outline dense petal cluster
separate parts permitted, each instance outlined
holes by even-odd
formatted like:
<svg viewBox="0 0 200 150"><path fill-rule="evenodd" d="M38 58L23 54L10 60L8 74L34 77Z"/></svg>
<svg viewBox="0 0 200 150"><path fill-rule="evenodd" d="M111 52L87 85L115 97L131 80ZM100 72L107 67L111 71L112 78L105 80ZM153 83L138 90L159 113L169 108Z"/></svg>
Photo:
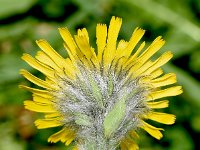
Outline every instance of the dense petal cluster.
<svg viewBox="0 0 200 150"><path fill-rule="evenodd" d="M145 48L145 42L139 42L144 34L145 30L138 28L135 29L129 41L121 40L117 43L118 34L122 23L122 18L112 17L109 28L104 24L98 24L96 28L96 37L97 49L92 48L89 42L89 38L86 28L79 29L73 38L67 28L59 28L60 33L64 41L64 45L70 58L62 58L44 39L36 42L41 49L34 58L28 54L24 54L22 57L28 64L45 75L45 79L43 80L33 75L29 72L23 69L20 72L24 77L33 83L44 89L33 88L22 85L19 86L33 93L33 100L26 100L24 103L26 109L37 112L44 113L44 118L36 120L35 123L38 129L48 128L62 126L61 130L49 137L48 142L56 142L60 141L68 145L72 143L75 145L74 149L95 149L99 150L106 149L110 150L119 148L123 150L128 149L139 149L134 139L138 137L137 132L139 128L142 128L155 138L158 139L162 138L161 128L154 127L145 121L149 119L164 124L173 124L175 120L175 115L158 112L155 110L168 107L168 100L159 100L165 97L174 96L181 94L182 90L181 86L176 86L168 87L176 82L176 75L172 73L164 74L160 67L169 61L172 57L172 53L168 51L155 60L151 60L151 57L163 46L165 42L161 37L157 37L149 46Z"/></svg>

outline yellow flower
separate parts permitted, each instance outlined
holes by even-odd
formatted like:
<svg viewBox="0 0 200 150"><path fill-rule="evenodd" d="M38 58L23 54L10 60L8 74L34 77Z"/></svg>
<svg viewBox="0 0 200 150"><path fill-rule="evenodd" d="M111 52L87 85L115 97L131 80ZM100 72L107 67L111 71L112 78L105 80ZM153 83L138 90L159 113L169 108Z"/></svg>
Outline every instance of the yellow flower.
<svg viewBox="0 0 200 150"><path fill-rule="evenodd" d="M115 149L120 147L123 150L127 149L131 150L138 149L138 145L133 140L138 137L137 133L139 128L143 129L156 139L162 138L161 128L154 127L145 121L149 119L161 123L170 125L174 123L175 119L174 115L155 111L159 109L168 107L168 100L159 100L165 97L174 96L181 94L182 90L181 86L167 86L176 83L176 75L172 73L164 74L160 67L169 61L172 57L172 53L167 51L154 61L150 60L153 55L164 45L165 41L159 36L145 49L145 42L138 44L145 32L143 29L137 28L134 31L129 41L121 40L117 43L118 34L122 23L122 18L112 17L109 28L104 24L97 24L96 31L96 37L97 49L92 48L89 42L88 31L84 28L78 30L77 34L73 38L67 28L59 28L60 33L64 41L64 46L70 58L64 58L57 53L45 40L40 40L36 41L38 45L41 49L34 58L26 53L22 57L28 64L45 75L44 80L38 78L27 71L22 69L20 72L24 77L33 83L44 89L33 88L22 85L19 86L33 93L33 100L27 100L24 102L25 108L35 112L44 113L44 118L36 120L35 123L38 129L48 128L62 126L61 130L49 137L48 142L56 142L60 141L68 145L73 142L75 149Z"/></svg>

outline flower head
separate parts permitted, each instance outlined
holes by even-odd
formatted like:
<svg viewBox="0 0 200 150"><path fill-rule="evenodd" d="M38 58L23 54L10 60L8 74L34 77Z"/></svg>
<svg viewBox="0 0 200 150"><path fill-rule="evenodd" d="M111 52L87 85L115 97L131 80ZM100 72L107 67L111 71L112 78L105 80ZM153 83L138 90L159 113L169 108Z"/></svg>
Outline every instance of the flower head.
<svg viewBox="0 0 200 150"><path fill-rule="evenodd" d="M172 73L164 74L160 67L169 61L172 57L172 52L166 52L154 61L150 58L164 45L165 41L159 36L149 46L145 48L145 42L138 44L145 32L143 29L137 28L134 31L129 41L121 40L117 43L118 34L122 23L122 18L112 17L109 28L104 24L98 24L96 28L96 38L97 48L96 50L90 46L88 33L85 28L78 30L77 34L73 38L67 28L59 28L60 33L64 41L64 45L70 58L63 58L44 40L35 41L41 49L34 58L26 53L22 57L29 65L38 70L46 76L44 80L38 78L24 69L19 72L27 79L33 83L44 89L33 88L21 85L21 87L33 93L33 100L28 100L24 102L26 109L37 112L44 113L44 118L35 121L37 128L40 129L62 126L61 130L49 137L48 142L56 142L60 141L68 145L73 142L76 149L95 149L99 150L106 149L114 149L119 148L124 149L139 149L134 139L138 137L137 132L139 128L143 129L156 139L162 138L161 128L154 127L145 121L149 119L164 124L173 124L175 120L175 115L155 111L159 109L168 107L168 100L160 100L161 98L178 95L182 93L181 86L167 86L176 83L176 76Z"/></svg>

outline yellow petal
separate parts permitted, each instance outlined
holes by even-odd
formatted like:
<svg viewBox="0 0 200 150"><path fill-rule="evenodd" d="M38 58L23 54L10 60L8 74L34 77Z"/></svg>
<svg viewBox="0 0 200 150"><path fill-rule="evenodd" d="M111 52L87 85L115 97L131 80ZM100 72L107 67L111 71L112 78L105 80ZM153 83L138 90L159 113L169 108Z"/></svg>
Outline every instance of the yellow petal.
<svg viewBox="0 0 200 150"><path fill-rule="evenodd" d="M120 51L126 50L124 49L128 46L128 42L124 40L120 40L118 44L116 55L116 56L120 54ZM120 57L121 57L121 56L120 55ZM118 57L117 56L117 58L118 58Z"/></svg>
<svg viewBox="0 0 200 150"><path fill-rule="evenodd" d="M147 102L147 104L150 108L155 109L164 108L168 107L169 103L169 101L167 100L162 100L164 101L153 102L155 101L151 102Z"/></svg>
<svg viewBox="0 0 200 150"><path fill-rule="evenodd" d="M67 146L75 139L75 135L74 131L71 131L70 134L68 130L65 134L65 136L64 134L60 141L64 143L65 143L66 147Z"/></svg>
<svg viewBox="0 0 200 150"><path fill-rule="evenodd" d="M72 36L67 28L59 28L59 31L68 49L75 58L78 58L76 56L78 55L77 48L76 44Z"/></svg>
<svg viewBox="0 0 200 150"><path fill-rule="evenodd" d="M63 139L67 142L65 142L65 146L66 144L68 146L75 138L75 137L74 133L72 134L67 137L65 137L69 139L66 141L66 139ZM62 139L61 142L63 142Z"/></svg>
<svg viewBox="0 0 200 150"><path fill-rule="evenodd" d="M20 70L20 74L22 74L26 79L35 84L39 86L44 88L51 89L54 87L52 86L45 81L38 78L33 75L26 70L22 69Z"/></svg>
<svg viewBox="0 0 200 150"><path fill-rule="evenodd" d="M65 65L67 66L65 66L63 71L65 72L65 76L66 74L69 78L74 79L76 75L74 74L78 73L76 68L73 63L68 57L66 60L65 58Z"/></svg>
<svg viewBox="0 0 200 150"><path fill-rule="evenodd" d="M78 29L78 34L77 32L78 36L84 36L89 44L89 36L86 28L82 28L84 29Z"/></svg>
<svg viewBox="0 0 200 150"><path fill-rule="evenodd" d="M129 65L133 62L137 60L136 59L139 54L144 47L145 46L145 42L143 42L139 47L135 53L130 57L124 66L125 67Z"/></svg>
<svg viewBox="0 0 200 150"><path fill-rule="evenodd" d="M92 61L96 64L94 65L98 65L97 60L97 58L93 48L91 48L87 40L87 37L78 35L79 36L75 36L75 39L77 44L81 51L86 57L88 60L89 61L94 60Z"/></svg>
<svg viewBox="0 0 200 150"><path fill-rule="evenodd" d="M39 92L35 91L37 92L34 91L33 95L32 93L33 98L36 97L40 97L46 99L50 99L48 100L53 101L52 98L52 97L49 93L49 92L44 93L43 91L42 94L39 90Z"/></svg>
<svg viewBox="0 0 200 150"><path fill-rule="evenodd" d="M36 125L38 129L42 129L54 127L62 126L64 124L60 122L62 121L59 120L59 118L54 118L52 119L39 119L35 121L35 125Z"/></svg>
<svg viewBox="0 0 200 150"><path fill-rule="evenodd" d="M136 58L136 56L137 58L140 52L141 52L145 45L145 41L143 42L142 43L137 50L130 58L130 60L132 60Z"/></svg>
<svg viewBox="0 0 200 150"><path fill-rule="evenodd" d="M102 56L104 49L106 45L107 31L107 26L104 24L97 24L96 29L96 37L97 41L96 39L97 46L98 56L97 55L99 62L102 62Z"/></svg>
<svg viewBox="0 0 200 150"><path fill-rule="evenodd" d="M60 67L56 64L55 63L49 56L42 51L38 51L35 57L35 58L44 64L48 66L49 66L57 71L60 71L61 69L62 68L58 68Z"/></svg>
<svg viewBox="0 0 200 150"><path fill-rule="evenodd" d="M52 69L47 66L43 64L42 64L36 60L31 56L28 54L23 54L22 59L28 63L29 65L38 70L47 76L52 77L50 78L54 78L54 73L53 69Z"/></svg>
<svg viewBox="0 0 200 150"><path fill-rule="evenodd" d="M74 55L76 56L73 55L67 46L65 42L63 45L66 51L67 51L67 55L68 54L70 59L74 65L75 67L76 65L76 61L78 58L78 56Z"/></svg>
<svg viewBox="0 0 200 150"><path fill-rule="evenodd" d="M81 53L85 56L83 57L78 56L80 57L79 59L83 61L84 58L84 62L85 64L89 64L90 67L92 67L91 60L93 55L91 51L92 49L90 47L88 42L87 42L85 37L81 36L75 36L75 39L78 46L81 51ZM87 66L89 65L85 65Z"/></svg>
<svg viewBox="0 0 200 150"><path fill-rule="evenodd" d="M129 61L129 59L127 59L127 60L123 65L123 69L127 71L131 71L129 70L135 71L135 69L139 64L140 66L141 62L139 62L138 58L134 59L133 61ZM128 63L127 64L127 62L128 62Z"/></svg>
<svg viewBox="0 0 200 150"><path fill-rule="evenodd" d="M139 68L140 69L135 70L134 66L133 69L131 69L130 73L133 73L134 77L137 77L138 76L147 70L153 63L150 59L149 61L148 61Z"/></svg>
<svg viewBox="0 0 200 150"><path fill-rule="evenodd" d="M51 97L48 91L44 90L37 89L28 87L29 86L19 85L19 88L21 88L31 92L36 95L39 96L46 98L51 98Z"/></svg>
<svg viewBox="0 0 200 150"><path fill-rule="evenodd" d="M124 63L124 62L128 59L124 57L120 57L122 58L114 59L111 64L111 68L114 70L116 75L118 75L119 72L124 70L122 70L122 67Z"/></svg>
<svg viewBox="0 0 200 150"><path fill-rule="evenodd" d="M119 31L121 27L122 21L122 19L117 17L112 17L110 23L108 31L107 45L105 50L104 53L104 64L106 68L111 62L115 55L116 47L116 43Z"/></svg>
<svg viewBox="0 0 200 150"><path fill-rule="evenodd" d="M69 62L68 64L66 63L70 61L71 60L67 59L69 61L67 61L54 50L49 44L47 41L43 40L40 40L36 41L36 42L41 49L48 55L51 59L61 70L61 71L65 70L66 73L67 71L67 75L71 77L73 72L74 72L73 68L69 66Z"/></svg>
<svg viewBox="0 0 200 150"><path fill-rule="evenodd" d="M157 128L153 126L152 126L149 124L143 121L143 125L140 127L142 128L152 136L157 139L159 140L160 139L163 137L162 133L159 131L164 129L160 128Z"/></svg>
<svg viewBox="0 0 200 150"><path fill-rule="evenodd" d="M163 74L163 70L160 68L157 69L151 73L150 77L153 79L157 78L158 77Z"/></svg>
<svg viewBox="0 0 200 150"><path fill-rule="evenodd" d="M52 59L55 63L56 64L60 67L61 67L62 69L65 64L64 59L52 48L46 40L40 39L42 40L37 40L36 42L39 47Z"/></svg>
<svg viewBox="0 0 200 150"><path fill-rule="evenodd" d="M136 28L133 33L128 45L124 51L122 52L123 54L123 56L128 57L132 54L131 53L137 44L143 36L145 32L145 30L138 28ZM139 51L137 51L134 57L140 52L141 49L139 49Z"/></svg>
<svg viewBox="0 0 200 150"><path fill-rule="evenodd" d="M127 137L124 137L126 138L122 140L120 144L121 149L124 150L138 150L139 148L137 144L133 141L134 140Z"/></svg>
<svg viewBox="0 0 200 150"><path fill-rule="evenodd" d="M92 57L93 53L91 52L91 48L87 40L87 37L82 35L83 36L77 35L79 36L75 36L75 39L77 44L81 51L86 57L89 61Z"/></svg>
<svg viewBox="0 0 200 150"><path fill-rule="evenodd" d="M61 141L59 140L63 137L61 136L65 136L63 135L67 132L65 132L66 128L63 128L63 129L52 135L48 138L48 142L55 143L59 141Z"/></svg>
<svg viewBox="0 0 200 150"><path fill-rule="evenodd" d="M147 114L146 118L147 116L147 118L158 122L161 123L170 125L174 123L176 118L175 115L169 114L158 112L149 112L151 113Z"/></svg>
<svg viewBox="0 0 200 150"><path fill-rule="evenodd" d="M155 99L153 100L157 99L170 96L175 96L180 94L184 91L182 91L182 87L180 86L173 86L175 87L171 87L166 89L153 92L148 96L147 100L152 100Z"/></svg>
<svg viewBox="0 0 200 150"><path fill-rule="evenodd" d="M59 141L66 142L68 143L66 144L70 144L72 141L72 137L75 138L75 134L73 130L67 127L64 127L63 129L56 133L52 135L48 138L48 142L55 143Z"/></svg>
<svg viewBox="0 0 200 150"><path fill-rule="evenodd" d="M128 70L129 71L129 75L128 76L133 75L135 77L135 74L134 73L135 73L136 70L138 70L137 66L140 66L141 62L140 61L138 61L138 59L136 59L135 61L132 62L128 66L126 66L126 68L124 70ZM137 69L135 69L136 67ZM134 74L134 75L133 75Z"/></svg>
<svg viewBox="0 0 200 150"><path fill-rule="evenodd" d="M152 56L164 45L165 41L160 38L162 37L157 37L147 49L139 56L139 60L144 63L141 63L141 66L138 66L138 68L140 67Z"/></svg>
<svg viewBox="0 0 200 150"><path fill-rule="evenodd" d="M121 55L122 53L119 52L124 51L125 51L128 44L128 42L124 40L120 40L118 44L115 56L112 61L111 64L111 68L118 68L113 70L118 70L115 72L118 72L124 65L128 58L124 58L126 57Z"/></svg>
<svg viewBox="0 0 200 150"><path fill-rule="evenodd" d="M27 100L28 101L24 101L25 108L32 111L46 113L53 113L57 111L51 106L53 105L38 103L33 101Z"/></svg>
<svg viewBox="0 0 200 150"><path fill-rule="evenodd" d="M56 102L54 102L55 100L50 99L52 98L45 98L37 95L33 95L33 101L36 102L46 104L51 104L51 105Z"/></svg>
<svg viewBox="0 0 200 150"><path fill-rule="evenodd" d="M173 54L169 51L167 52L166 52L155 61L152 65L152 67L151 65L149 69L148 67L148 70L145 71L144 75L147 75L151 73L152 72L166 63L173 57Z"/></svg>
<svg viewBox="0 0 200 150"><path fill-rule="evenodd" d="M128 149L125 143L122 141L120 144L120 146L121 150L128 150Z"/></svg>
<svg viewBox="0 0 200 150"><path fill-rule="evenodd" d="M150 74L161 66L163 65L171 59L173 55L172 54L171 52L167 52L165 53L155 61L153 62L150 60L146 62L139 68L138 69L137 65L133 66L132 72L133 70L134 72L134 76L136 77L142 74L142 76L145 76ZM137 64L140 65L143 63L143 62L139 63ZM141 61L140 59L139 61Z"/></svg>
<svg viewBox="0 0 200 150"><path fill-rule="evenodd" d="M45 115L45 118L48 119L56 118L57 117L61 117L60 113L56 112L54 113L49 113Z"/></svg>
<svg viewBox="0 0 200 150"><path fill-rule="evenodd" d="M156 87L154 88L164 86L176 83L176 75L173 73L169 73L167 74L166 74L163 76L159 78L152 80L151 83L153 86L154 87Z"/></svg>
<svg viewBox="0 0 200 150"><path fill-rule="evenodd" d="M72 150L78 150L78 146L74 146Z"/></svg>
<svg viewBox="0 0 200 150"><path fill-rule="evenodd" d="M133 131L129 131L129 136L131 136L133 138L139 138L139 135L134 131L136 130L131 130Z"/></svg>

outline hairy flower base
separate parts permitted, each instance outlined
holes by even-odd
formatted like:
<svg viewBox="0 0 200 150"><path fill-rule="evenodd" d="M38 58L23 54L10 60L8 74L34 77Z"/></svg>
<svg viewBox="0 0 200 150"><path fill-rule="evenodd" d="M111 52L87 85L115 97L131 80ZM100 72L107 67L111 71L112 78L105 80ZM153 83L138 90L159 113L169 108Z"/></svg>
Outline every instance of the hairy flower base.
<svg viewBox="0 0 200 150"><path fill-rule="evenodd" d="M145 102L145 98L148 92L147 88L141 82L139 85L139 79L137 78L132 79L126 78L126 71L120 72L119 71L118 75L115 74L116 70L109 69L109 72L105 74L101 71L97 71L89 70L83 66L80 65L76 67L82 72L77 75L76 80L71 80L67 78L60 78L60 91L55 92L55 96L58 100L57 107L58 112L62 114L65 119L64 125L69 126L73 124L76 129L77 127L77 138L83 141L87 141L86 144L89 143L93 143L93 147L96 149L111 149L116 148L120 141L129 130L138 128L141 124L141 119L149 110L149 109ZM104 148L101 146L106 146Z"/></svg>
<svg viewBox="0 0 200 150"><path fill-rule="evenodd" d="M156 112L154 110L168 107L168 100L156 100L165 97L178 95L182 93L181 86L164 87L176 83L176 78L175 74L171 73L163 75L163 71L159 68L170 60L172 56L171 52L166 52L153 62L149 59L165 44L161 37L156 38L150 46L143 50L145 43L141 43L137 50L132 54L133 50L144 34L144 30L136 28L129 42L122 40L117 44L117 38L121 26L122 20L119 18L112 17L108 31L106 25L102 24L98 24L96 29L97 43L97 55L89 43L89 37L86 29L78 30L77 34L73 38L67 28L60 28L59 30L65 42L65 46L70 58L62 58L44 39L36 42L41 49L34 58L25 53L22 57L29 65L38 70L46 76L46 80L41 80L24 69L19 72L30 81L44 89L44 90L32 88L25 86L20 86L30 91L33 93L33 101L29 100L24 102L25 108L33 111L40 112L45 114L45 118L36 120L35 123L39 129L62 126L61 130L51 136L48 140L50 142L56 142L60 141L68 145L74 141L75 149L81 149L85 150L96 149L106 149L139 149L134 139L138 138L137 132L140 127L159 140L162 137L161 128L157 128L145 122L148 119L165 124L173 124L175 120L175 116L171 114Z"/></svg>

